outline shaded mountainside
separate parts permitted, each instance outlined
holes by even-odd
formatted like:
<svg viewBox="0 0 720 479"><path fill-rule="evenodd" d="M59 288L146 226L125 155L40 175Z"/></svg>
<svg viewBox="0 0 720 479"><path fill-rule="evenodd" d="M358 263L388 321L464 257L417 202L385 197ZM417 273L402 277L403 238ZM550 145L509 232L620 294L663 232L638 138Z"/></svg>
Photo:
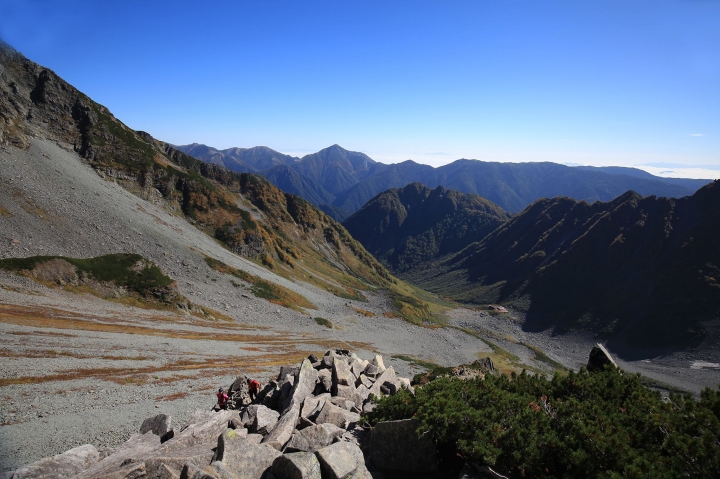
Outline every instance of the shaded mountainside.
<svg viewBox="0 0 720 479"><path fill-rule="evenodd" d="M400 302L397 309L403 310L402 300L413 290L396 279L337 223L302 198L281 191L261 176L231 171L221 166L200 161L145 133L132 130L118 120L104 107L96 103L49 70L30 61L4 43L0 45L0 143L26 149L32 136L50 139L66 150L74 151L101 176L113 180L138 196L161 205L171 212L184 215L188 221L238 254L265 266L284 278L307 282L343 298L363 299L362 289L389 288Z"/></svg>
<svg viewBox="0 0 720 479"><path fill-rule="evenodd" d="M427 261L459 251L472 243L480 240L507 220L509 215L498 206L476 195L469 195L439 187L433 190L419 183L414 183L402 188L385 191L371 200L360 210L345 221L344 225L354 238L385 265L398 274L409 271Z"/></svg>
<svg viewBox="0 0 720 479"><path fill-rule="evenodd" d="M543 199L537 201L479 242L451 257L434 263L409 279L419 285L444 296L477 303L503 302L528 311L526 329L554 327L557 333L576 328L589 329L623 343L636 346L657 347L686 344L703 336L701 321L720 317L720 181L714 181L691 196L679 199L644 197L630 191L610 202L590 204L566 198Z"/></svg>

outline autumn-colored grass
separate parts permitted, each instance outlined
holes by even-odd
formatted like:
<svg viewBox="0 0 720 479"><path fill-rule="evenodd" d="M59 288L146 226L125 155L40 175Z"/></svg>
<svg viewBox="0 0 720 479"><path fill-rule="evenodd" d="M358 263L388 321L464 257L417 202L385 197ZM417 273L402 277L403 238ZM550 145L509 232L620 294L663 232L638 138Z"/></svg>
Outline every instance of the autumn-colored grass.
<svg viewBox="0 0 720 479"><path fill-rule="evenodd" d="M179 392L170 395L164 396L159 396L155 398L155 401L172 401L185 398L189 395L188 393L183 391L179 391Z"/></svg>
<svg viewBox="0 0 720 479"><path fill-rule="evenodd" d="M70 357L77 359L93 359L116 360L128 360L139 361L151 359L149 356L133 356L97 355L85 354L72 351L44 350L30 350L14 351L6 349L0 349L0 357L17 358L47 358Z"/></svg>
<svg viewBox="0 0 720 479"><path fill-rule="evenodd" d="M366 317L374 317L375 315L373 312L357 308L353 307L350 307L350 309L352 309L358 313L359 314Z"/></svg>

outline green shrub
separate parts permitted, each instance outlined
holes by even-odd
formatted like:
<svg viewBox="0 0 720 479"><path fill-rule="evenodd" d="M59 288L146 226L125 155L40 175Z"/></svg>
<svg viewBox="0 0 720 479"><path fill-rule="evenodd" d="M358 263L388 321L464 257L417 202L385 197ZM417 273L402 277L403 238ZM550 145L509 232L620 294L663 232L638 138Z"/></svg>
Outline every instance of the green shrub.
<svg viewBox="0 0 720 479"><path fill-rule="evenodd" d="M503 376L488 376L483 380L461 380L442 378L417 389L415 396L405 391L383 399L369 418L371 422L415 417L420 420L419 434L429 432L438 443L439 450L487 465L508 477L659 478L690 477L717 477L720 470L720 391L705 390L698 401L687 395L671 395L670 400L663 400L658 393L642 387L640 375L628 375L612 370L592 374L583 371L552 379L526 374Z"/></svg>
<svg viewBox="0 0 720 479"><path fill-rule="evenodd" d="M119 286L125 287L142 295L148 294L152 289L173 284L173 279L163 274L156 265L137 254L110 254L92 258L73 258L58 256L36 256L25 258L11 258L0 260L0 268L13 271L31 270L40 264L55 259L62 259L72 264L91 278L99 281L112 282Z"/></svg>
<svg viewBox="0 0 720 479"><path fill-rule="evenodd" d="M315 317L314 319L318 325L324 326L331 329L333 328L333 326L332 322L324 318L320 317Z"/></svg>

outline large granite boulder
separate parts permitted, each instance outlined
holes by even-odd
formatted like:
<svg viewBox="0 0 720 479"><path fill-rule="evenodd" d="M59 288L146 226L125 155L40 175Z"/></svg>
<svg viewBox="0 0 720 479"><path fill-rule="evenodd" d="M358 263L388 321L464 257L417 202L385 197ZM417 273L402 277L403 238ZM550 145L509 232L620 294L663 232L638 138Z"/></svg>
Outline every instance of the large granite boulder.
<svg viewBox="0 0 720 479"><path fill-rule="evenodd" d="M69 450L61 454L39 460L16 470L12 477L18 479L65 478L71 478L88 469L100 460L100 456L98 450L93 445L87 444Z"/></svg>
<svg viewBox="0 0 720 479"><path fill-rule="evenodd" d="M163 436L171 430L171 416L166 414L158 414L158 415L145 419L140 428L140 434L144 434L149 431L158 436Z"/></svg>
<svg viewBox="0 0 720 479"><path fill-rule="evenodd" d="M204 444L198 444L181 448L176 448L164 450L144 459L146 472L147 477L156 477L163 464L167 467L181 473L185 464L192 464L201 469L209 465L214 454L213 449L217 442L209 442Z"/></svg>
<svg viewBox="0 0 720 479"><path fill-rule="evenodd" d="M329 400L331 396L328 392L317 396L309 396L305 398L301 411L300 416L314 421L324 405L326 400Z"/></svg>
<svg viewBox="0 0 720 479"><path fill-rule="evenodd" d="M349 442L338 442L320 450L315 453L320 463L323 476L323 479L372 478L366 469L363 453L357 445Z"/></svg>
<svg viewBox="0 0 720 479"><path fill-rule="evenodd" d="M438 466L435 445L429 436L418 437L417 430L419 423L416 419L409 419L396 421L379 422L372 431L370 439L369 452L372 463L379 468L397 471L420 473L431 471L436 471Z"/></svg>
<svg viewBox="0 0 720 479"><path fill-rule="evenodd" d="M325 392L330 393L332 390L332 373L330 369L322 369L318 371L318 384L316 389L316 393L321 393Z"/></svg>
<svg viewBox="0 0 720 479"><path fill-rule="evenodd" d="M251 427L250 428L250 432L266 435L273 429L277 422L280 415L278 412L261 405L255 410L255 418Z"/></svg>
<svg viewBox="0 0 720 479"><path fill-rule="evenodd" d="M197 423L189 425L173 438L164 443L162 447L166 450L173 448L178 448L216 441L218 436L222 434L227 428L231 420L237 418L238 414L237 411L231 411L227 410L214 413L207 419Z"/></svg>
<svg viewBox="0 0 720 479"><path fill-rule="evenodd" d="M132 463L139 463L145 458L150 457L153 452L161 447L160 438L150 431L144 434L137 434L133 435L123 444L117 448L109 455L93 465L89 468L84 470L75 476L79 479L101 477L116 472L123 464Z"/></svg>
<svg viewBox="0 0 720 479"><path fill-rule="evenodd" d="M321 479L321 473L320 464L314 453L306 452L296 452L279 456L273 463L272 468L272 472L277 479Z"/></svg>
<svg viewBox="0 0 720 479"><path fill-rule="evenodd" d="M372 386L369 390L369 395L381 396L382 391L382 387L387 384L386 388L391 385L394 390L399 389L400 383L397 378L394 371L393 367L389 367L381 373Z"/></svg>
<svg viewBox="0 0 720 479"><path fill-rule="evenodd" d="M618 367L610 354L602 344L598 343L593 347L590 353L587 365L588 372L600 371L609 365L617 369Z"/></svg>
<svg viewBox="0 0 720 479"><path fill-rule="evenodd" d="M318 415L316 419L317 424L329 423L341 428L346 429L357 423L360 419L359 415L337 406L328 401L326 401L321 411Z"/></svg>
<svg viewBox="0 0 720 479"><path fill-rule="evenodd" d="M290 440L298 420L300 412L300 405L297 403L293 403L280 417L273 429L265 436L262 442L271 446L278 450L282 450L283 446Z"/></svg>
<svg viewBox="0 0 720 479"><path fill-rule="evenodd" d="M305 398L312 395L314 391L318 377L318 373L313 367L309 360L305 359L301 364L300 368L297 370L292 391L284 404L284 408L290 407L293 403L299 406L302 405Z"/></svg>
<svg viewBox="0 0 720 479"><path fill-rule="evenodd" d="M259 436L253 434L243 437L233 435L228 432L218 438L217 447L215 454L215 460L223 463L227 469L239 479L260 479L271 466L274 460L281 455L280 451L266 444L259 444L251 438Z"/></svg>
<svg viewBox="0 0 720 479"><path fill-rule="evenodd" d="M326 423L310 426L298 431L294 432L290 440L286 446L286 451L292 452L297 451L313 452L328 446L332 444L336 438L341 437L345 430L332 424Z"/></svg>

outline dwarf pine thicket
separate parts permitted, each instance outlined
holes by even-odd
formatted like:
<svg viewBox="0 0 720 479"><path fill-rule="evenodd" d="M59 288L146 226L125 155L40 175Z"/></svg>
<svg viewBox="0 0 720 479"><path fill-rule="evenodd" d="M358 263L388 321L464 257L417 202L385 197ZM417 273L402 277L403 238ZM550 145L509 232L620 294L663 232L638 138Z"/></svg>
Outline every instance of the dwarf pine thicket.
<svg viewBox="0 0 720 479"><path fill-rule="evenodd" d="M465 381L447 378L438 379L416 390L415 396L407 391L383 399L370 417L371 423L415 417L421 421L418 434L431 433L448 464L458 456L489 466L508 477L661 478L690 477L717 477L720 470L720 390L705 389L699 401L688 395L671 395L668 399L642 385L640 376L609 369L602 372L589 373L584 370L564 376L556 375L552 380L524 373L495 376Z"/></svg>

